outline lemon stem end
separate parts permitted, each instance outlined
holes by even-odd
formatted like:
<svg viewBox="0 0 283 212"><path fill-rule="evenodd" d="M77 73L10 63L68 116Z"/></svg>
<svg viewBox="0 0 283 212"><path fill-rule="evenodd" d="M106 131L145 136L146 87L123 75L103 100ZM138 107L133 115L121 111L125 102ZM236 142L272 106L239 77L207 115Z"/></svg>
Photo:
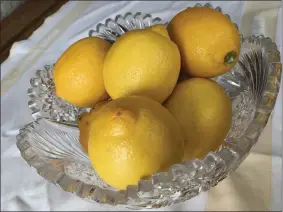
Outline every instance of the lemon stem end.
<svg viewBox="0 0 283 212"><path fill-rule="evenodd" d="M237 55L238 54L234 51L231 51L227 53L224 58L224 63L227 65L233 64L235 62Z"/></svg>

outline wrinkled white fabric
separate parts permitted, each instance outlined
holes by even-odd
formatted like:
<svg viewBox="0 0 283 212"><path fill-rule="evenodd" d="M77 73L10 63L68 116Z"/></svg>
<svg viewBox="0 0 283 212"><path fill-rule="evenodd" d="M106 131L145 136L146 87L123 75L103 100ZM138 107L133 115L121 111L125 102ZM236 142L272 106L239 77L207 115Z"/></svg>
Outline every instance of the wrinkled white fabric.
<svg viewBox="0 0 283 212"><path fill-rule="evenodd" d="M13 79L17 79L1 98L1 210L49 210L53 211L60 210L116 210L96 204L84 201L72 194L64 192L55 186L42 179L21 157L16 145L16 138L17 130L32 121L27 103L29 99L27 95L27 90L29 86L29 81L37 69L43 68L44 64L52 64L66 49L71 44L80 39L88 36L88 31L93 28L100 22L104 23L107 18L113 18L119 14L123 15L127 12L137 12L150 13L153 17L157 16L165 20L169 20L179 11L189 6L193 6L197 1L163 1L147 2L135 1L121 1L117 2L99 1L69 1L57 12L45 20L44 24L31 35L29 39L15 43L12 47L9 58L1 64L1 89L2 87L2 80L11 73L16 73ZM240 25L245 5L245 2L217 1L213 1L212 5L222 7L223 11L231 16L232 20ZM202 193L201 195L186 202L159 210L195 210L204 211L207 198L207 193Z"/></svg>

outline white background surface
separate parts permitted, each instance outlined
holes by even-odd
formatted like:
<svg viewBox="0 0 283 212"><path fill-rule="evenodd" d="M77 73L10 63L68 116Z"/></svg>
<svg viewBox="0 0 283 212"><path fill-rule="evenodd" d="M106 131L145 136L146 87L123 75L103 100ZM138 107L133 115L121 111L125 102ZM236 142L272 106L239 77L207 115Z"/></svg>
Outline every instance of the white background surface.
<svg viewBox="0 0 283 212"><path fill-rule="evenodd" d="M14 44L9 58L1 66L1 81L6 74L16 70L23 73L5 95L1 97L1 206L1 210L104 210L109 210L98 205L84 201L73 195L62 191L53 185L47 182L37 175L35 171L29 167L21 157L15 144L16 140L14 135L17 131L12 130L19 128L32 121L29 110L27 106L28 98L26 90L29 86L29 80L37 69L48 63L53 63L68 46L79 39L88 36L88 31L98 23L103 22L108 18L113 18L119 14L124 14L129 11L134 12L144 12L169 20L179 11L188 6L192 6L197 2L172 2L168 1L164 2L109 2L76 2L72 1L63 6L57 13L46 19L45 23L37 30L33 34L28 40ZM234 22L241 26L244 10L247 9L245 2L228 2L219 1L211 3L215 6L221 6L225 13L229 14ZM199 196L187 202L162 209L160 210L204 210L207 202L208 193L204 193ZM282 97L276 106L275 117L281 117L281 118L272 120L275 124L274 132L278 134L282 133L282 102ZM275 172L275 176L272 181L276 180L274 188L275 195L273 199L275 210L280 207L281 199L278 195L278 191L281 183L278 172ZM64 19L69 12L75 8L79 4L79 8L72 12L78 16L74 21ZM279 157L273 165L273 170L277 170L281 168L281 158ZM282 138L277 137L276 145L276 149L281 147L279 144ZM277 37L277 41L282 46L282 33L281 37ZM2 134L8 132L12 134L8 136ZM85 10L83 14L79 15L79 11Z"/></svg>

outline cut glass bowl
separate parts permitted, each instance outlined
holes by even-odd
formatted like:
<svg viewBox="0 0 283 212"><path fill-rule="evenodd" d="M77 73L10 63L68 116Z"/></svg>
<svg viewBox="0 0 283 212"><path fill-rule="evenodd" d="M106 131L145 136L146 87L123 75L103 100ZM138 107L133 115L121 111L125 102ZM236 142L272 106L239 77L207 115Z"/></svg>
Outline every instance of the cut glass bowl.
<svg viewBox="0 0 283 212"><path fill-rule="evenodd" d="M121 206L133 209L150 208L157 208L185 201L214 186L231 172L236 169L249 153L252 146L256 143L272 112L279 90L282 67L280 61L280 54L274 42L263 36L251 36L242 39L241 51L239 61L233 69L221 76L214 78L226 91L232 102L233 111L232 126L222 146L218 151L208 153L202 160L196 159L173 165L167 172L153 174L150 180L142 180L136 185L129 185L126 190L120 191L111 187L101 180L92 167L88 157L81 148L79 141L79 132L77 126L77 119L80 114L89 109L85 108L78 108L60 99L55 95L52 72L53 65L47 65L42 70L38 70L35 77L31 81L32 86L28 91L30 98L29 106L35 121L27 125L22 129L17 137L17 145L24 159L42 176L47 180L57 185L65 191L71 192L86 200L113 206ZM160 23L167 24L160 19L138 13L134 15L129 13L124 16L117 16L115 20L108 19L105 24L99 24L96 30L91 30L88 36L98 36L113 42L122 34L133 29L146 27ZM203 5L212 8L211 4ZM214 8L221 12L221 8Z"/></svg>

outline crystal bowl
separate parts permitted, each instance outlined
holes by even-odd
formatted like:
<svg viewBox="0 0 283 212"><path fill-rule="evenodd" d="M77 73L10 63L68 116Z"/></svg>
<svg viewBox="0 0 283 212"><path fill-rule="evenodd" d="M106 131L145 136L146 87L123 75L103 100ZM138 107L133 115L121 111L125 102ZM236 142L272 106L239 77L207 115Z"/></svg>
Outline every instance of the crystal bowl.
<svg viewBox="0 0 283 212"><path fill-rule="evenodd" d="M39 174L47 180L57 185L65 191L74 193L78 196L87 200L107 205L127 207L131 209L152 208L158 208L185 201L214 186L237 168L249 153L252 146L256 143L272 112L279 90L282 67L280 61L280 54L274 42L269 38L262 36L252 36L243 38L239 61L233 69L223 75L212 79L223 87L231 99L233 109L232 126L222 146L215 152L210 152L202 159L195 159L174 165L166 172L154 173L150 179L141 181L136 185L129 185L126 190L116 190L101 180L91 165L88 157L81 148L79 141L79 131L77 127L77 117L89 108L78 108L56 97L55 92L52 73L53 65L47 65L42 69L37 71L35 77L30 80L31 88L27 91L30 97L29 106L35 121L27 125L22 129L17 137L17 145L23 157L29 165L35 168ZM109 19L103 24L98 24L96 30L89 31L89 36L99 36L111 42L124 33L133 29L148 27L157 23L167 24L159 18L155 18L148 14L144 15L140 13L134 14L128 13L124 16L118 15L115 20ZM213 8L211 4L206 4L205 7ZM214 8L221 12L221 7ZM203 6L199 4L195 6Z"/></svg>

